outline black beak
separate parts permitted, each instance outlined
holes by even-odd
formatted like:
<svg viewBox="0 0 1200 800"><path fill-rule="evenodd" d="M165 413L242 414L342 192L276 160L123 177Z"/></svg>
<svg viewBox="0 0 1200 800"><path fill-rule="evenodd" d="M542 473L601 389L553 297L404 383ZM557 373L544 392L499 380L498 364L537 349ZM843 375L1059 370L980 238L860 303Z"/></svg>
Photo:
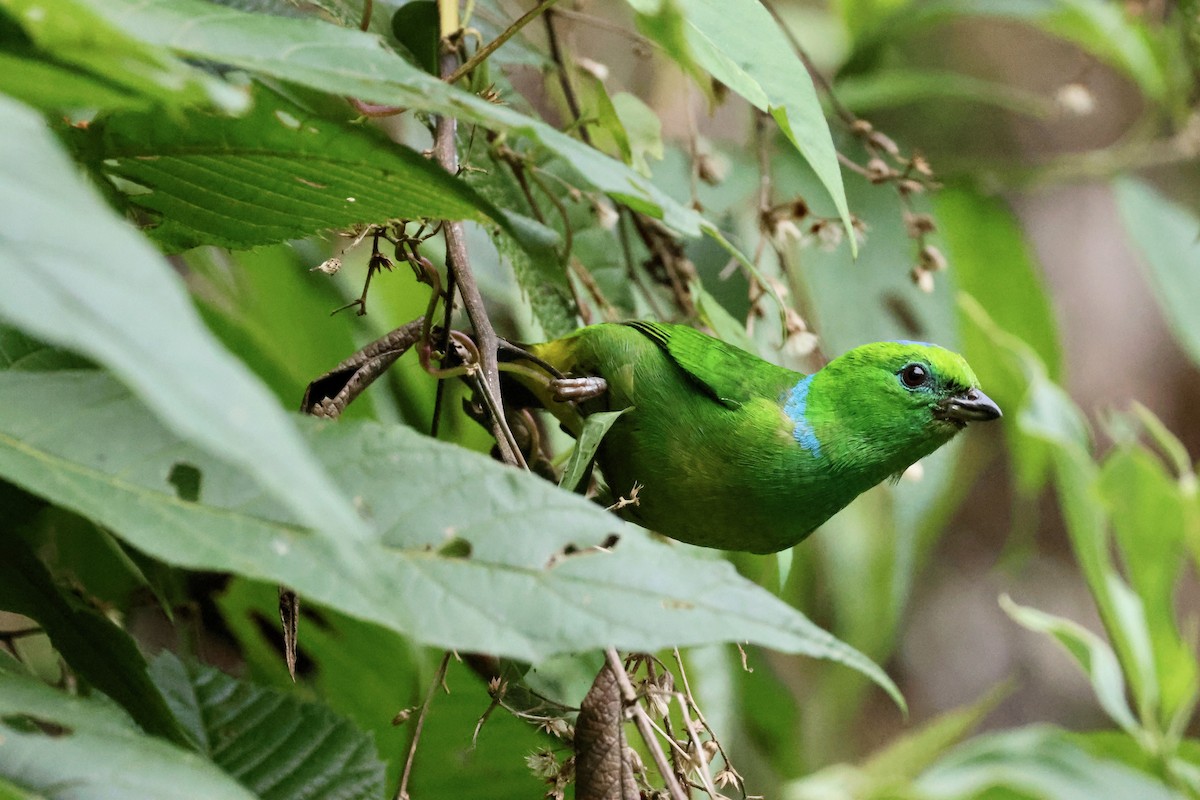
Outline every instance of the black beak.
<svg viewBox="0 0 1200 800"><path fill-rule="evenodd" d="M956 422L961 425L974 421L990 421L1001 417L1002 413L998 405L978 389L969 389L965 394L949 398L939 403L935 411L935 418Z"/></svg>

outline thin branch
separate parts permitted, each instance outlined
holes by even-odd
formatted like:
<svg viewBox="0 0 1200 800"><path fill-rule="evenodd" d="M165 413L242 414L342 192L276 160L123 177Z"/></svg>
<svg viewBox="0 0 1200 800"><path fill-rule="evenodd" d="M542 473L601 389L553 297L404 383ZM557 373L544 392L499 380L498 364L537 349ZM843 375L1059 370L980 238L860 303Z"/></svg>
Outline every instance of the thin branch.
<svg viewBox="0 0 1200 800"><path fill-rule="evenodd" d="M607 661L616 678L625 702L633 715L633 719L646 746L650 752L662 777L672 800L688 800L688 796L676 779L673 771L668 763L660 743L654 733L654 726L646 712L637 701L637 694L618 654L614 648L608 648L605 652Z"/></svg>
<svg viewBox="0 0 1200 800"><path fill-rule="evenodd" d="M417 748L422 732L424 723L431 705L434 694L439 686L443 685L451 653L447 650L444 654L434 678L431 682L416 722L411 742L408 751L401 779L395 795L395 800L409 800L408 787Z"/></svg>
<svg viewBox="0 0 1200 800"><path fill-rule="evenodd" d="M696 753L696 759L699 765L699 774L706 793L715 800L718 794L711 777L709 764L704 744L700 739L694 722L689 712L688 703L680 693L676 693L687 733Z"/></svg>
<svg viewBox="0 0 1200 800"><path fill-rule="evenodd" d="M544 19L550 53L552 59L556 66L560 85L572 117L573 122L578 124L577 128L579 132L581 140L592 146L592 141L585 125L582 124L582 113L578 99L574 91L555 29L553 23L552 14L548 13Z"/></svg>
<svg viewBox="0 0 1200 800"><path fill-rule="evenodd" d="M551 7L558 0L541 0L538 5L512 23L493 40L479 48L468 60L447 75L443 69L444 79L447 83L454 83L473 70L526 25Z"/></svg>
<svg viewBox="0 0 1200 800"><path fill-rule="evenodd" d="M730 759L705 717L699 705L693 695L680 651L677 647L673 649L673 654L684 689L684 695L688 703L696 715L700 723L709 734L712 740L716 745L725 763L725 768L732 772L741 785L743 781L741 774L734 768ZM739 644L739 650L742 654L743 666L745 661L745 653Z"/></svg>
<svg viewBox="0 0 1200 800"><path fill-rule="evenodd" d="M495 411L492 420L493 430L502 459L507 463L524 467L524 460L519 450L513 446L513 436L505 419L502 406L497 359L498 337L493 327L470 265L462 222L446 221L443 226L447 268L452 273L461 293L465 309L474 330L480 356L479 366L481 370L480 387L487 405ZM457 120L451 116L440 116L437 123L435 145L438 163L452 175L458 174L458 160L456 144ZM444 75L452 73L457 57L452 51L442 55L441 71Z"/></svg>

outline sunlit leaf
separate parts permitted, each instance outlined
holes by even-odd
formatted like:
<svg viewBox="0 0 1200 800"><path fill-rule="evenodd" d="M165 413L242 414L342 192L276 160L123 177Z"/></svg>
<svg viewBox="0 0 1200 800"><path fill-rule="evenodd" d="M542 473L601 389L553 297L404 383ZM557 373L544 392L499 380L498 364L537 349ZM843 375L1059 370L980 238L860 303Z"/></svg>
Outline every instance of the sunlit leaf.
<svg viewBox="0 0 1200 800"><path fill-rule="evenodd" d="M107 109L212 104L232 113L246 108L248 97L242 91L175 58L161 48L146 45L108 22L80 0L56 0L50 3L33 0L5 0L0 3L0 23L9 17L22 33L7 31L6 51L0 54L0 91L44 110Z"/></svg>

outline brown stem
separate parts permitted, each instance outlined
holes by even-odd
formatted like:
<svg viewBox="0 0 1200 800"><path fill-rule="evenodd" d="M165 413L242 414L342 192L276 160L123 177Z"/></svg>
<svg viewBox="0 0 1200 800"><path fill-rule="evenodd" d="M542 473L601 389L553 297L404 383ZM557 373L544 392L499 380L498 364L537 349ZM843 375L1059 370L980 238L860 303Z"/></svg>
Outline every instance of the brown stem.
<svg viewBox="0 0 1200 800"><path fill-rule="evenodd" d="M395 795L395 800L409 800L408 787L417 748L426 718L436 689L443 684L445 677L451 652L447 650L444 654L436 674L431 682L416 722L411 742L408 751L401 779Z"/></svg>
<svg viewBox="0 0 1200 800"><path fill-rule="evenodd" d="M505 419L501 397L497 359L498 340L470 265L462 222L446 221L443 225L447 266L462 295L464 307L474 330L480 355L480 387L487 405L495 411L492 421L493 430L502 459L507 463L524 467L524 460L519 451L513 444L513 436ZM438 161L445 170L453 175L458 174L458 160L456 144L456 119L451 116L440 116L437 123L435 141L435 150ZM442 55L441 70L443 75L451 75L458 57L451 51Z"/></svg>
<svg viewBox="0 0 1200 800"><path fill-rule="evenodd" d="M573 88L556 32L554 27L551 13L547 13L544 18L544 23L546 30L551 58L556 66L560 85L574 122L579 123L582 118L581 108ZM581 140L592 146L592 141L585 125L579 124L578 129Z"/></svg>

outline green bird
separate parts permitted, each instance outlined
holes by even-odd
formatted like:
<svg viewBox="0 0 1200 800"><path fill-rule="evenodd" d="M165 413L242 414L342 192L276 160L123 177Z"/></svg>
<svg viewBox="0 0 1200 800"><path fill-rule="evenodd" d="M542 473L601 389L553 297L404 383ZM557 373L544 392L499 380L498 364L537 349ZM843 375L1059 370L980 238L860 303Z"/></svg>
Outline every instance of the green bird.
<svg viewBox="0 0 1200 800"><path fill-rule="evenodd" d="M646 322L593 324L561 339L524 348L533 356L562 375L540 385L522 381L569 430L578 435L582 413L627 409L610 428L597 451L597 461L614 496L630 498L637 484L637 503L624 509L631 520L672 538L702 546L759 553L774 552L796 544L861 493L938 449L970 422L999 419L1002 410L980 390L975 374L962 356L937 346L909 341L871 343L850 350L810 376L782 368L686 326Z"/></svg>

